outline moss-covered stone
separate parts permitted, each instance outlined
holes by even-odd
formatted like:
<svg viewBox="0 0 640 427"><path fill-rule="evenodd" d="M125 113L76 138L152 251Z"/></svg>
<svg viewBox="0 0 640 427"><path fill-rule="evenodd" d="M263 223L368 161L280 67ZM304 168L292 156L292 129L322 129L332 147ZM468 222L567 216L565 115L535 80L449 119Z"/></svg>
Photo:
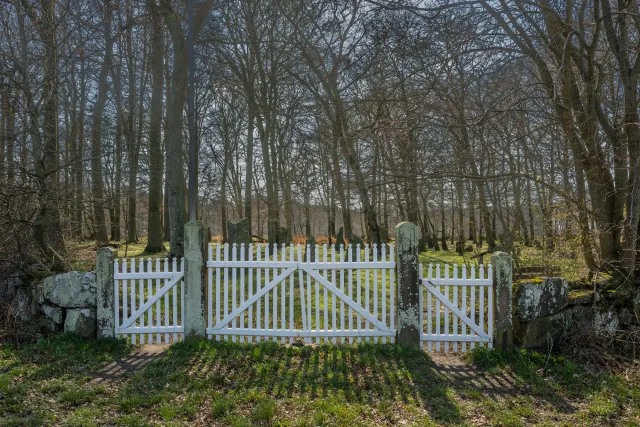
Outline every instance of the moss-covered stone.
<svg viewBox="0 0 640 427"><path fill-rule="evenodd" d="M569 291L568 298L568 305L578 305L589 304L593 303L594 295L594 291L590 290L573 290Z"/></svg>
<svg viewBox="0 0 640 427"><path fill-rule="evenodd" d="M547 278L541 282L535 281L519 282L516 292L516 306L519 317L521 321L530 321L539 318L555 314L559 312L568 305L568 292L569 288L566 280L561 278Z"/></svg>

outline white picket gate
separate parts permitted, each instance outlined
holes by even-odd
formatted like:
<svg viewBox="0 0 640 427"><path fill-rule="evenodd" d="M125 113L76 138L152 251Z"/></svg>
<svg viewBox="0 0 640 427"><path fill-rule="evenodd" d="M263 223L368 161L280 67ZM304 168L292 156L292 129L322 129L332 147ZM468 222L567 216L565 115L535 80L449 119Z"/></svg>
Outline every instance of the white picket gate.
<svg viewBox="0 0 640 427"><path fill-rule="evenodd" d="M132 343L149 344L168 344L182 339L184 328L182 322L184 318L184 260L153 259L114 259L115 331L117 337L130 337Z"/></svg>
<svg viewBox="0 0 640 427"><path fill-rule="evenodd" d="M231 245L209 244L207 263L208 274L206 335L211 338L245 342L276 341L292 344L297 338L308 344L337 343L393 343L396 335L395 302L396 295L394 245L323 246ZM429 351L465 352L479 345L493 347L493 290L492 267L430 265L425 269L419 265L420 335L421 346ZM115 332L117 337L129 337L132 343L167 344L182 340L184 330L184 260L118 259L114 260Z"/></svg>
<svg viewBox="0 0 640 427"><path fill-rule="evenodd" d="M293 343L295 338L303 339L305 343L390 342L395 340L394 249L392 245L353 247L318 246L252 245L215 245L210 244L208 258L208 322L207 335L211 338L253 342L268 340Z"/></svg>
<svg viewBox="0 0 640 427"><path fill-rule="evenodd" d="M426 278L421 264L419 268L419 275L422 284L419 288L419 296L421 307L421 346L426 342L428 351L464 352L478 345L492 347L493 323L493 285L491 264L486 270L483 265L479 265L477 277L475 265L471 265L469 272L464 264L460 270L454 265L450 276L450 266L445 264L443 269L438 265L429 265Z"/></svg>

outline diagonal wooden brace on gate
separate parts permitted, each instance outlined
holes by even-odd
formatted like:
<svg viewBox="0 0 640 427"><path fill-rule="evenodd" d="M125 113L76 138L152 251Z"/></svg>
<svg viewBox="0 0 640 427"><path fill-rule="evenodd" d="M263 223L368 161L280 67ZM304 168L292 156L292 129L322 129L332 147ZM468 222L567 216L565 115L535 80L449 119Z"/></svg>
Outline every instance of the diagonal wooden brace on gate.
<svg viewBox="0 0 640 427"><path fill-rule="evenodd" d="M327 290L331 291L334 295L343 301L374 326L381 331L389 331L390 329L355 302L312 268L305 264L300 263L298 267L299 268L304 271L324 286Z"/></svg>
<svg viewBox="0 0 640 427"><path fill-rule="evenodd" d="M174 276L174 277L159 290L151 297L137 310L120 326L121 329L130 327L139 317L143 314L157 301L167 292L180 280L182 279L183 275Z"/></svg>
<svg viewBox="0 0 640 427"><path fill-rule="evenodd" d="M459 317L461 321L467 325L473 331L478 335L482 337L488 337L488 334L484 331L477 325L468 317L446 297L438 291L436 287L427 279L423 279L422 283L435 298L441 302L455 314Z"/></svg>
<svg viewBox="0 0 640 427"><path fill-rule="evenodd" d="M279 283L290 275L296 270L296 266L288 268L270 281L266 286L262 288L251 297L237 307L213 327L214 330L221 329L250 306L256 302Z"/></svg>

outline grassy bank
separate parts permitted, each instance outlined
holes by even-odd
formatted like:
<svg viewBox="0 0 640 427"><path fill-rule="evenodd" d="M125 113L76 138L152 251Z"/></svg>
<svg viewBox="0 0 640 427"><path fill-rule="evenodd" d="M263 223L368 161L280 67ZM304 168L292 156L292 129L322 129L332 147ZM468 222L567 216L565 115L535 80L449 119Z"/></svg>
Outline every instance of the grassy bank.
<svg viewBox="0 0 640 427"><path fill-rule="evenodd" d="M0 425L186 425L397 425L533 425L633 425L640 422L640 388L631 380L604 373L591 373L565 359L525 352L508 355L490 351L477 352L465 361L455 356L430 356L423 352L390 345L305 347L299 348L267 344L252 346L202 341L176 345L159 353L144 347L133 348L122 341L84 342L73 337L62 335L30 345L3 346L0 351Z"/></svg>

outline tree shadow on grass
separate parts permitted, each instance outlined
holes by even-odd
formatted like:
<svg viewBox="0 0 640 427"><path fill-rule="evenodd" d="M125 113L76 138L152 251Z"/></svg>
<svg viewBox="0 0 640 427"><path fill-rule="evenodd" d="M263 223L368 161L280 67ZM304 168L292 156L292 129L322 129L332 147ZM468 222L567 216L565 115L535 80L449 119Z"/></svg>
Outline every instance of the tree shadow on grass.
<svg viewBox="0 0 640 427"><path fill-rule="evenodd" d="M500 373L485 375L464 362L456 364L436 363L426 352L395 345L365 344L357 346L343 345L288 347L273 343L251 344L238 344L227 342L203 341L173 345L161 358L150 363L142 374L142 381L130 382L131 389L142 387L148 393L166 386L174 378L188 378L205 382L211 391L227 395L243 396L251 391L277 399L299 397L310 401L338 398L348 403L375 406L382 402L396 402L409 403L424 408L433 420L442 424L455 424L464 422L458 402L452 398L453 389L476 390L492 400L502 395L511 395L524 392L518 385L519 380ZM572 407L559 394L546 390L541 398L556 402L561 401L567 409Z"/></svg>
<svg viewBox="0 0 640 427"><path fill-rule="evenodd" d="M254 402L253 398L303 399L302 410L330 401L358 405L360 409L394 407L402 402L421 407L439 424L465 423L459 403L471 392L500 404L503 396L530 395L541 404L548 403L557 411L569 414L576 411L571 401L583 399L606 388L606 382L587 379L568 362L548 360L546 355L523 352L507 355L494 352L474 353L475 366L452 356L444 357L400 346L374 344L289 347L274 343L248 344L208 341L179 343L160 352L128 345L122 340L88 342L72 336L62 335L30 345L5 346L0 353L6 359L2 365L0 416L20 419L37 414L46 414L50 399L69 387L112 390L116 393L109 398L105 413L133 411L143 417L145 413L157 414L162 404L173 404L179 396L206 396L200 402L217 395L243 402ZM125 365L125 375L116 375L113 368ZM65 403L55 403L66 411Z"/></svg>

